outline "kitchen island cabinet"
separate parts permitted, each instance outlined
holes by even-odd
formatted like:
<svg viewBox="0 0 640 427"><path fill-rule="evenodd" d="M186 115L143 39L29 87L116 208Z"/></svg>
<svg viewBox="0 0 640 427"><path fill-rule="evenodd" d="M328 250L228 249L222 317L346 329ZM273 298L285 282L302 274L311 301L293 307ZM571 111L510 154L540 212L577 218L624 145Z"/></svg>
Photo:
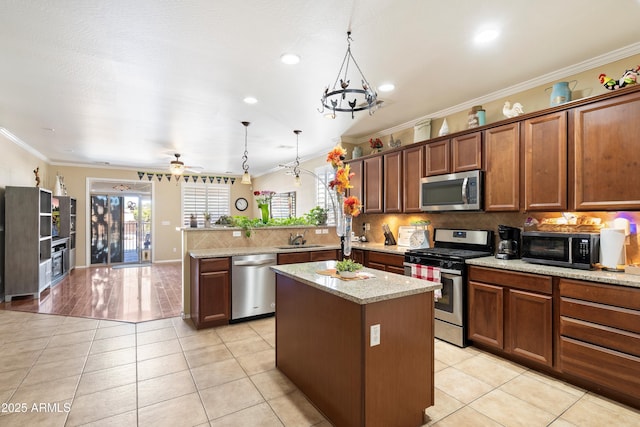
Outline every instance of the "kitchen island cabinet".
<svg viewBox="0 0 640 427"><path fill-rule="evenodd" d="M404 274L404 255L398 255L373 251L367 251L365 255L365 265L370 268L395 273L400 275Z"/></svg>
<svg viewBox="0 0 640 427"><path fill-rule="evenodd" d="M434 383L433 290L440 288L441 284L392 274L382 275L373 270L364 269L368 273L373 273L376 277L367 279L346 281L318 273L335 267L335 262L319 262L271 267L276 273L276 365L335 426L422 426L424 409L434 404Z"/></svg>

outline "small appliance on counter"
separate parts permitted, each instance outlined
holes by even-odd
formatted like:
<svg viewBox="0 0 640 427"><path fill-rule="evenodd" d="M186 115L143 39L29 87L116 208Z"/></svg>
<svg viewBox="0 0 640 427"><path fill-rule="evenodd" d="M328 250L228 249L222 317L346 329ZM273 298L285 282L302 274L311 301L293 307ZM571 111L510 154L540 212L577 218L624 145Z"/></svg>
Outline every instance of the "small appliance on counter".
<svg viewBox="0 0 640 427"><path fill-rule="evenodd" d="M385 240L384 244L386 245L390 245L392 246L397 244L395 238L388 225L389 224L383 224L382 226L384 234Z"/></svg>
<svg viewBox="0 0 640 427"><path fill-rule="evenodd" d="M599 261L600 245L600 233L549 232L531 231L524 231L522 235L522 247L521 256L523 261L532 263L555 266L589 270L595 268Z"/></svg>
<svg viewBox="0 0 640 427"><path fill-rule="evenodd" d="M502 225L498 225L498 232L500 239L495 257L498 259L518 259L520 256L520 237L521 231L519 228Z"/></svg>

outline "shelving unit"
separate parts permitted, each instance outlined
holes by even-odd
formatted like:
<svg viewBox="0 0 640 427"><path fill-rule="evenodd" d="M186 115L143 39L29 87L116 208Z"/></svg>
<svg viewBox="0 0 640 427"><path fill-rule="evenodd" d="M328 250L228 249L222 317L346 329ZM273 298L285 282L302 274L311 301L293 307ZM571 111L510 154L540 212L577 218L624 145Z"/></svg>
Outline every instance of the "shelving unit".
<svg viewBox="0 0 640 427"><path fill-rule="evenodd" d="M60 216L60 231L59 236L63 238L69 238L67 247L68 251L68 258L67 256L68 265L66 271L70 271L75 268L76 260L76 218L77 202L75 198L68 196L56 196L59 202Z"/></svg>
<svg viewBox="0 0 640 427"><path fill-rule="evenodd" d="M31 295L35 298L39 298L41 292L51 285L52 275L52 262L51 258L52 240L52 195L50 191L35 187L18 187L8 186L5 191L5 300L9 303L14 296Z"/></svg>

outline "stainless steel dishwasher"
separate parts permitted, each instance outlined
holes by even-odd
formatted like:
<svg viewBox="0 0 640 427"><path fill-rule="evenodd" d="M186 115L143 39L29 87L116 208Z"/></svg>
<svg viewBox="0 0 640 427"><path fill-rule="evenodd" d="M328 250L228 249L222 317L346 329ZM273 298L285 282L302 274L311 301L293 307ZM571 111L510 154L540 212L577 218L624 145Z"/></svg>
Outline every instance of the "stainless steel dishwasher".
<svg viewBox="0 0 640 427"><path fill-rule="evenodd" d="M277 264L277 254L256 254L255 255L237 256L232 257L231 321L275 312L275 274L269 267Z"/></svg>

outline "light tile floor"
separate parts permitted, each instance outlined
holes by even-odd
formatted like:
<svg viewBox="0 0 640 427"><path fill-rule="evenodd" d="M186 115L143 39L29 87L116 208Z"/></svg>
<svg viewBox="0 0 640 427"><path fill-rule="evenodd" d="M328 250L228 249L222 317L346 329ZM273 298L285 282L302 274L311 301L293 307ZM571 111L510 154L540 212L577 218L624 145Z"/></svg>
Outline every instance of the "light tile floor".
<svg viewBox="0 0 640 427"><path fill-rule="evenodd" d="M274 367L275 318L264 319L213 329L196 331L185 321L175 318L133 324L120 322L0 310L0 400L3 404L0 416L0 426L212 426L331 426L293 384ZM461 349L440 341L435 342L435 365L436 405L428 409L429 426L640 426L640 412L470 347Z"/></svg>

